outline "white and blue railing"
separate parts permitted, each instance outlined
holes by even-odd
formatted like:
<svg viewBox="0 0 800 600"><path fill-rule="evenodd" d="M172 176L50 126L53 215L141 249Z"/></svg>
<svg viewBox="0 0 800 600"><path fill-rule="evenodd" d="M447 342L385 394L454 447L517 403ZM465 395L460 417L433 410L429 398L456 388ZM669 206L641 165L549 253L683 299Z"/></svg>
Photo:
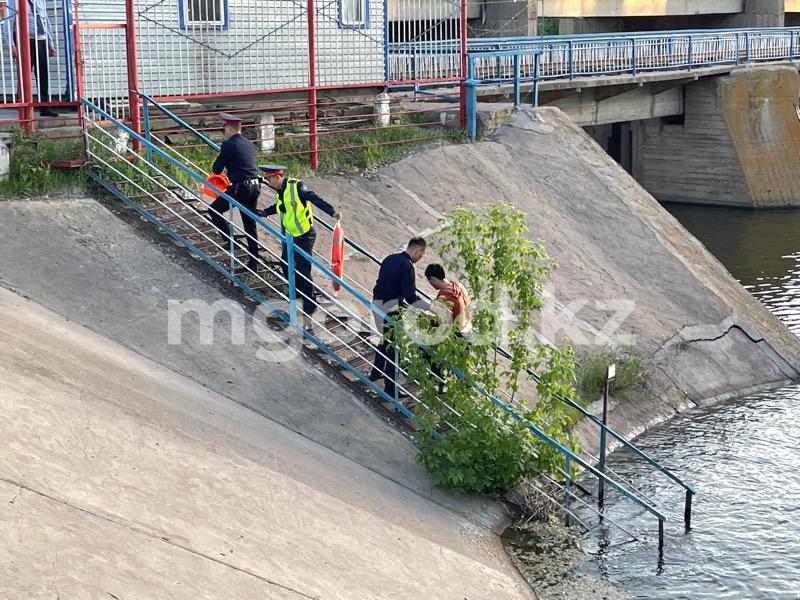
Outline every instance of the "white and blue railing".
<svg viewBox="0 0 800 600"><path fill-rule="evenodd" d="M387 317L368 300L364 288L349 279L335 276L321 257L310 255L294 245L292 236L281 233L278 227L242 206L221 190L215 190L233 206L256 222L259 234L256 238L263 254L271 258L259 259L260 265L272 270L268 276L259 268L251 269L248 264L251 258L245 240L247 233L234 221L232 209L225 216L231 227L229 239L221 240L217 232L209 228L207 218L212 208L198 188L209 185L198 167L151 132L140 135L90 101L81 99L84 116L84 135L93 179L131 208L190 250L264 306L291 330L320 350L332 361L351 374L365 387L412 420L426 407L424 399L418 396L401 362L386 357L395 367L395 396L388 395L353 364L371 362L376 346L372 340L377 333L372 326L373 316ZM581 456L548 436L534 423L524 417L524 406L507 393L497 396L486 391L466 373L451 369L452 375L467 381L483 398L524 423L534 436L557 449L564 458L564 466L559 471L564 492L563 509L568 518L577 518L571 509L571 503L582 500L572 490L573 466L600 481L599 486L614 490L658 519L659 548L663 548L666 515L641 493L600 464L597 468L593 464L595 457ZM605 455L606 437L613 438L687 491L684 512L685 528L689 528L693 488L569 398L561 398L600 429L601 456ZM339 297L312 281L315 290L325 301L315 314L305 314L293 264L299 256L308 260L319 281L334 280L342 286ZM219 146L149 97L143 96L145 111L160 110L213 149ZM377 265L380 259L348 238L348 245ZM141 149L135 153L119 141L119 133ZM273 268L281 263L287 267L284 277ZM281 261L280 245L287 247L287 261ZM303 326L310 321L317 327L310 331ZM409 396L405 402L400 402L399 393ZM314 219L322 225L331 228L322 219ZM327 324L335 320L333 329ZM509 354L499 346L500 353Z"/></svg>
<svg viewBox="0 0 800 600"><path fill-rule="evenodd" d="M540 82L561 80L570 81L582 78L627 75L634 77L642 73L673 70L690 71L697 68L757 62L800 60L800 28L776 29L712 30L595 34L469 40L466 78L467 98L467 131L474 140L477 133L477 88L482 85L513 85L514 105L520 105L520 87L531 83L532 105L538 106Z"/></svg>
<svg viewBox="0 0 800 600"><path fill-rule="evenodd" d="M572 79L580 77L629 73L634 75L646 71L677 69L690 70L695 67L765 61L774 61L800 58L800 27L781 28L683 30L498 38L474 38L467 41L467 54L482 54L521 50L541 51L541 79ZM458 40L431 42L422 41L389 44L390 80L421 80L434 72L438 78L458 78L462 76L459 59L460 44ZM510 73L513 63L497 55L476 61L476 75L481 79L499 78ZM522 73L532 74L533 60L522 58Z"/></svg>

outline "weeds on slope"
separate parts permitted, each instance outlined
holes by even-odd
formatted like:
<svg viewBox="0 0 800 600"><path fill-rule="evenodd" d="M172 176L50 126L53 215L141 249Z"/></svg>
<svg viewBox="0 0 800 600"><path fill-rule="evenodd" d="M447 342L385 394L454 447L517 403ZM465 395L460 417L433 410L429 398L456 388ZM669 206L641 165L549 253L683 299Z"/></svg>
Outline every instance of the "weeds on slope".
<svg viewBox="0 0 800 600"><path fill-rule="evenodd" d="M51 140L36 134L24 135L17 129L14 135L10 158L10 169L8 179L0 182L0 197L5 198L24 197L55 192L63 192L83 189L88 181L83 167L76 168L58 169L50 166L53 161L77 159L83 156L82 139Z"/></svg>

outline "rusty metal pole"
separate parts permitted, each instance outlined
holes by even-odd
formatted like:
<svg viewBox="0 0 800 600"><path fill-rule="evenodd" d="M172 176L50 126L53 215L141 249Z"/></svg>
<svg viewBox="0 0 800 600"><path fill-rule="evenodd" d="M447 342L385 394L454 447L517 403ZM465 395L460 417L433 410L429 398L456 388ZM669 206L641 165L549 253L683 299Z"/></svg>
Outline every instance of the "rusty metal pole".
<svg viewBox="0 0 800 600"><path fill-rule="evenodd" d="M460 62L461 66L460 81L460 127L464 130L467 126L467 86L466 82L468 77L467 70L467 0L461 0L460 13Z"/></svg>
<svg viewBox="0 0 800 600"><path fill-rule="evenodd" d="M127 73L130 115L131 129L138 134L142 133L141 126L140 105L138 75L138 66L136 42L136 24L134 0L125 0L126 26L126 41ZM138 152L141 148L141 144L138 140L134 139L133 144L134 151Z"/></svg>
<svg viewBox="0 0 800 600"><path fill-rule="evenodd" d="M308 38L309 74L308 109L309 131L309 145L310 163L313 170L317 169L319 164L318 149L317 120L316 58L315 47L315 29L314 0L307 0Z"/></svg>
<svg viewBox="0 0 800 600"><path fill-rule="evenodd" d="M30 36L28 18L29 2L17 0L17 7L17 57L19 68L19 85L18 94L23 105L19 110L19 116L22 130L27 133L33 132L35 128L32 88L32 71L30 47Z"/></svg>

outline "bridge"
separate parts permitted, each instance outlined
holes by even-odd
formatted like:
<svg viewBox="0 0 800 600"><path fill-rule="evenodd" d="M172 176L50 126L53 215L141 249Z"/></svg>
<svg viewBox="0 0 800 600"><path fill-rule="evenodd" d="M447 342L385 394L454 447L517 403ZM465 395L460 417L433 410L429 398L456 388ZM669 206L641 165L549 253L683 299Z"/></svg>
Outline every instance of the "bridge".
<svg viewBox="0 0 800 600"><path fill-rule="evenodd" d="M524 102L558 107L596 138L640 183L660 200L757 206L776 206L800 203L800 124L797 104L800 93L800 28L764 28L754 29L674 31L511 38L493 40L473 39L468 42L467 122L470 135L476 136L482 104L490 108L518 106Z"/></svg>
<svg viewBox="0 0 800 600"><path fill-rule="evenodd" d="M796 0L542 0L528 3L527 10L521 12L516 4L471 0L469 4L470 35L484 37L499 35L534 35L542 18L557 19L558 33L565 34L678 29L749 27L776 27L800 25L800 2Z"/></svg>

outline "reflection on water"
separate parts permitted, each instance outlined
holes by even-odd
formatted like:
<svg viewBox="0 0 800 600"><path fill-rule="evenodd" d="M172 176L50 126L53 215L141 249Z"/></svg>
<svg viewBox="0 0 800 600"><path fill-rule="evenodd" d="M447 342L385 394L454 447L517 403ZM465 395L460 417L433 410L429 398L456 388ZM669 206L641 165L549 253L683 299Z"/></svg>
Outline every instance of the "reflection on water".
<svg viewBox="0 0 800 600"><path fill-rule="evenodd" d="M687 535L682 530L682 493L664 477L656 476L627 452L619 451L609 456L609 466L626 479L633 480L645 495L668 514L663 564L657 563L657 523L654 517L611 494L606 506L609 517L645 539L647 543L633 543L610 524L586 535L584 549L595 556L592 565L604 577L636 598L794 600L800 597L800 452L800 387L792 386L779 390L692 411L650 431L636 442L641 448L659 457L699 489L693 508L693 530Z"/></svg>
<svg viewBox="0 0 800 600"><path fill-rule="evenodd" d="M800 335L800 211L795 209L762 211L681 205L667 205L668 210L707 247L748 290L782 319L795 334Z"/></svg>

